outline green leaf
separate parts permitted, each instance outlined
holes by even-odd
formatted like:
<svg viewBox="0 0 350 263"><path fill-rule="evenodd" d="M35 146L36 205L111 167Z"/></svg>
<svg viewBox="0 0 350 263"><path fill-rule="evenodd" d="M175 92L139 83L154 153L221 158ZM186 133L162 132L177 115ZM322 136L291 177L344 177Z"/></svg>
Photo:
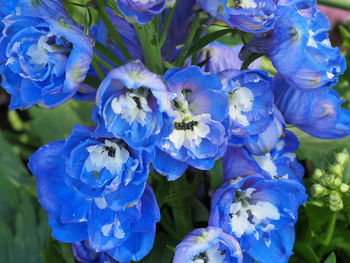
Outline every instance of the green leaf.
<svg viewBox="0 0 350 263"><path fill-rule="evenodd" d="M190 201L191 202L191 206L192 216L194 222L207 222L209 218L210 214L210 213L208 209L198 198L194 197L192 197Z"/></svg>
<svg viewBox="0 0 350 263"><path fill-rule="evenodd" d="M5 176L9 179L11 183L18 187L24 185L29 188L32 188L31 192L33 192L34 187L35 183L34 178L30 177L22 161L19 156L20 149L12 147L5 139L0 129L0 170L4 176ZM14 151L17 150L17 152Z"/></svg>
<svg viewBox="0 0 350 263"><path fill-rule="evenodd" d="M192 45L192 46L189 50L186 56L187 59L189 57L200 50L205 47L212 42L225 35L233 32L233 30L231 29L223 29L213 32L209 33L205 35Z"/></svg>
<svg viewBox="0 0 350 263"><path fill-rule="evenodd" d="M320 231L321 227L325 225L329 222L331 218L333 213L329 208L325 207L319 207L314 205L308 204L305 207L306 214L309 220L310 227L315 231Z"/></svg>
<svg viewBox="0 0 350 263"><path fill-rule="evenodd" d="M334 252L331 254L330 255L324 262L325 263L336 263L337 259L336 261L336 257L334 253Z"/></svg>
<svg viewBox="0 0 350 263"><path fill-rule="evenodd" d="M218 188L219 188L222 183L223 179L223 168L221 160L217 160L213 169L211 170L210 171L210 181L211 189L215 190Z"/></svg>
<svg viewBox="0 0 350 263"><path fill-rule="evenodd" d="M300 142L300 146L297 152L298 158L301 160L306 160L311 162L317 167L325 169L331 163L334 158L334 152L339 152L345 149L350 150L350 137L345 138L336 140L325 140L316 138L296 128L289 128L295 134L296 134Z"/></svg>
<svg viewBox="0 0 350 263"><path fill-rule="evenodd" d="M72 249L71 244L61 243L60 245L60 249L62 256L66 263L75 263L75 260Z"/></svg>
<svg viewBox="0 0 350 263"><path fill-rule="evenodd" d="M91 0L64 0L63 3L66 9L69 14L76 22L89 28L90 27L98 23L99 19L100 19L99 14L95 7L95 6Z"/></svg>
<svg viewBox="0 0 350 263"><path fill-rule="evenodd" d="M144 263L153 263L157 262L166 263L172 263L173 251L169 248L177 246L177 241L173 239L168 237L166 234L161 232L157 234L153 248L149 255L145 257L142 261L139 262Z"/></svg>
<svg viewBox="0 0 350 263"><path fill-rule="evenodd" d="M34 118L29 123L28 133L32 136L34 136L40 139L40 144L46 144L53 141L63 139L67 137L71 132L73 128L76 124L80 124L84 126L93 125L91 118L93 103L70 100L70 101L59 107L52 110L46 110L38 107L34 107L29 110L30 115Z"/></svg>

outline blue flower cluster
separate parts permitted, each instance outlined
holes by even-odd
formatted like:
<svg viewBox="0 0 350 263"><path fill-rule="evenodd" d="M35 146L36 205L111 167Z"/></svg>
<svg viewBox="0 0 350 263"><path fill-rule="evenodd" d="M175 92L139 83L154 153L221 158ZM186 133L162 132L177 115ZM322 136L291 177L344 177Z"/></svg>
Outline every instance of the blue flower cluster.
<svg viewBox="0 0 350 263"><path fill-rule="evenodd" d="M62 242L73 243L74 254L79 261L88 263L140 261L152 250L156 232L156 225L160 220L160 211L149 180L150 169L163 175L170 181L177 179L188 171L211 170L220 158L223 165L223 184L211 195L211 210L207 228L194 229L175 249L174 263L222 263L243 262L280 263L287 262L292 253L298 209L307 199L302 180L304 171L295 154L300 142L285 126L289 123L316 137L334 139L350 135L350 112L341 107L342 100L333 88L345 68L345 62L338 49L331 46L328 37L329 23L325 16L318 11L315 0L217 0L180 1L177 6L173 0L121 0L114 3L118 10L108 11L111 19L110 24L119 30L133 60L107 71L100 70L104 76L94 91L84 83L85 76L93 70L94 39L118 56L122 54L119 43L110 43L108 27L100 23L91 29L90 37L84 34L84 28L71 19L59 0L26 1L17 0L0 7L0 73L2 77L2 86L11 96L10 108L25 109L37 104L50 108L57 107L71 98L84 99L88 93L95 101L92 117L96 127L76 126L68 138L45 145L33 154L29 162L29 168L36 178L40 203L48 213L53 237ZM190 60L179 66L155 73L148 69L146 56L140 52L144 45L132 25L149 23L153 25L168 16L173 17L172 23L168 23L169 34L159 51L165 60L176 58L188 36L186 23L192 23L193 15L200 8L233 28L255 35L245 46L230 47L214 41L197 54L206 63L193 66ZM241 70L242 63L255 53L267 56L278 71L275 77L260 69L259 60L245 70ZM162 13L158 20L152 19ZM184 33L175 34L183 29Z"/></svg>

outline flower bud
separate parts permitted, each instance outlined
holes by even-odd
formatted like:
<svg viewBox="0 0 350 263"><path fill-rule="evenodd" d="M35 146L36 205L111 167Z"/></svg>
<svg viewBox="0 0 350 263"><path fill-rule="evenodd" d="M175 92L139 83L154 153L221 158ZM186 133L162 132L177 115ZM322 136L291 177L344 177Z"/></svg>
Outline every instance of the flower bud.
<svg viewBox="0 0 350 263"><path fill-rule="evenodd" d="M344 206L342 200L337 201L339 202L330 202L330 209L334 212L340 211Z"/></svg>
<svg viewBox="0 0 350 263"><path fill-rule="evenodd" d="M327 190L326 188L319 184L314 184L311 188L311 194L315 197L319 197L325 194L326 194Z"/></svg>
<svg viewBox="0 0 350 263"><path fill-rule="evenodd" d="M342 151L344 152L338 153L335 155L336 160L339 164L344 165L349 159L349 152L348 154L347 150Z"/></svg>
<svg viewBox="0 0 350 263"><path fill-rule="evenodd" d="M343 172L343 167L342 165L338 163L339 164L336 164L330 167L330 171L335 175L338 176L342 176Z"/></svg>
<svg viewBox="0 0 350 263"><path fill-rule="evenodd" d="M344 193L348 191L349 189L349 185L348 185L344 183L343 182L340 186L340 188L339 188L342 193Z"/></svg>
<svg viewBox="0 0 350 263"><path fill-rule="evenodd" d="M313 175L313 179L317 181L321 179L323 175L323 172L320 170L322 169L316 168Z"/></svg>
<svg viewBox="0 0 350 263"><path fill-rule="evenodd" d="M342 184L342 180L339 178L335 178L333 183L334 185L334 186L338 187Z"/></svg>
<svg viewBox="0 0 350 263"><path fill-rule="evenodd" d="M339 202L340 199L341 201L341 194L339 192L335 191L331 191L329 198L330 202Z"/></svg>

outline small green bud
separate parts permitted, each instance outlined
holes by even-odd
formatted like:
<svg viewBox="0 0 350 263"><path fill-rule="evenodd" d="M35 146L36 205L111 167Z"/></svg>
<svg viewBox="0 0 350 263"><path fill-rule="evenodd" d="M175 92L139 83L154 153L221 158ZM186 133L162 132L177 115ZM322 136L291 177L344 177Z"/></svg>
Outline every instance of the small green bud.
<svg viewBox="0 0 350 263"><path fill-rule="evenodd" d="M337 163L338 164L333 165L330 167L330 171L335 175L338 176L342 176L343 172L343 166L341 164Z"/></svg>
<svg viewBox="0 0 350 263"><path fill-rule="evenodd" d="M321 179L323 175L323 172L320 170L322 169L316 168L313 175L313 179L317 181Z"/></svg>
<svg viewBox="0 0 350 263"><path fill-rule="evenodd" d="M335 179L333 175L326 174L323 178L322 183L326 185L330 186L334 185L334 179Z"/></svg>
<svg viewBox="0 0 350 263"><path fill-rule="evenodd" d="M330 209L334 212L341 211L339 210L343 209L344 206L342 200L341 200L338 202L330 203Z"/></svg>
<svg viewBox="0 0 350 263"><path fill-rule="evenodd" d="M340 199L341 201L341 194L339 192L335 191L331 191L329 198L330 202L339 202Z"/></svg>
<svg viewBox="0 0 350 263"><path fill-rule="evenodd" d="M321 185L319 184L314 184L313 186L312 184L311 190L311 194L315 197L319 197L323 195L327 192L327 189Z"/></svg>
<svg viewBox="0 0 350 263"><path fill-rule="evenodd" d="M342 151L344 152L339 153L338 152L335 156L337 162L343 166L349 159L349 152L348 154L347 150Z"/></svg>
<svg viewBox="0 0 350 263"><path fill-rule="evenodd" d="M334 186L338 187L342 184L342 180L339 178L335 178L333 183L334 185Z"/></svg>
<svg viewBox="0 0 350 263"><path fill-rule="evenodd" d="M350 187L348 187L350 186L344 183L342 183L339 188L341 192L345 193L346 192L348 191Z"/></svg>

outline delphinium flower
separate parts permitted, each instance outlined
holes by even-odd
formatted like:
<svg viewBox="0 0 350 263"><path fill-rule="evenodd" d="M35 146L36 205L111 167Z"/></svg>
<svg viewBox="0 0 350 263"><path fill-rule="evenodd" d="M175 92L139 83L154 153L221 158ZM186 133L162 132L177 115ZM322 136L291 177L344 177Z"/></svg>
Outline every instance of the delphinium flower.
<svg viewBox="0 0 350 263"><path fill-rule="evenodd" d="M185 237L183 241L176 247L173 263L241 263L243 258L241 252L238 242L231 236L223 232L221 228L209 227L207 228L195 229Z"/></svg>
<svg viewBox="0 0 350 263"><path fill-rule="evenodd" d="M229 46L225 45L217 41L216 41L209 44L209 45L202 49L197 59L200 63L206 62L202 67L203 71L208 72L215 73L217 74L229 69L234 70L240 70L244 62L239 58L239 53L243 45ZM259 68L261 64L261 60L257 60L252 63L249 66L250 69L255 69ZM191 61L189 58L185 65L190 65Z"/></svg>
<svg viewBox="0 0 350 263"><path fill-rule="evenodd" d="M292 253L294 238L294 225L297 219L297 212L298 208L306 199L306 195L300 191L300 196L296 197L294 192L295 188L294 185L282 180L268 179L258 174L245 177L246 178L239 177L228 180L214 193L212 200L211 215L209 221L209 225L222 228L227 233L231 235L237 239L243 252L244 258L248 263L250 257L262 263L271 262L287 262Z"/></svg>
<svg viewBox="0 0 350 263"><path fill-rule="evenodd" d="M77 242L72 244L72 248L74 256L79 262L84 263L118 263L106 253L104 252L97 252L91 248L88 242L89 241L83 241L81 242Z"/></svg>
<svg viewBox="0 0 350 263"><path fill-rule="evenodd" d="M175 4L173 0L117 0L117 4L121 13L131 21L136 22L140 24L145 24L149 22L154 16L161 13L167 5Z"/></svg>
<svg viewBox="0 0 350 263"><path fill-rule="evenodd" d="M314 2L314 9L308 5L302 5L303 1L295 6L279 6L277 11L276 24L272 30L266 33L258 34L245 46L241 52L241 57L244 61L251 53L258 53L267 55L277 70L285 79L288 83L296 88L307 90L317 90L329 88L337 83L339 75L343 74L345 69L345 60L342 56L339 49L331 46L328 36L330 26L327 18L315 8ZM311 13L310 8L313 10Z"/></svg>
<svg viewBox="0 0 350 263"><path fill-rule="evenodd" d="M259 154L270 151L275 145L282 132L283 122L283 118L280 118L278 110L274 107L274 99L272 91L273 83L273 79L265 72L261 70L250 70L246 71L232 70L227 70L220 74L222 81L224 90L228 93L229 99L230 136L229 143L235 145L247 145L248 149L254 153Z"/></svg>
<svg viewBox="0 0 350 263"><path fill-rule="evenodd" d="M57 141L44 146L37 151L30 159L29 168L36 177L40 204L47 210L49 217L49 224L52 228L52 236L60 241L70 243L88 240L90 246L97 252L106 252L116 260L124 262L139 260L147 254L152 247L155 234L155 224L160 220L159 211L152 189L144 184L147 179L149 160L148 153L132 149L122 141L116 139L94 138L91 129L77 126L70 137L66 140Z"/></svg>
<svg viewBox="0 0 350 263"><path fill-rule="evenodd" d="M279 139L275 147L269 152L262 155L255 155L250 153L243 147L228 147L226 154L222 159L225 179L234 179L238 177L244 177L258 174L263 175L267 178L275 179L292 180L302 185L302 178L304 174L304 168L297 160L295 153L299 145L299 143L295 135L291 132L287 130L284 130L283 135ZM303 186L302 189L304 191Z"/></svg>
<svg viewBox="0 0 350 263"><path fill-rule="evenodd" d="M134 147L141 147L152 151L157 141L161 138L170 134L172 128L173 112L170 102L170 95L165 85L159 76L149 71L140 61L132 62L111 71L101 84L97 93L97 103L93 118L98 123L97 132L103 136L121 138Z"/></svg>
<svg viewBox="0 0 350 263"><path fill-rule="evenodd" d="M172 101L172 105L176 111L177 115L173 123L173 130L169 136L163 138L159 141L155 159L153 163L154 168L162 174L167 175L169 180L173 180L179 177L190 165L199 169L209 170L214 166L215 160L223 155L226 149L227 139L226 128L224 123L228 114L228 97L222 89L221 83L219 77L214 74L207 74L201 71L199 67L194 66L186 69L173 69L168 71L164 77L168 86L169 92L175 96Z"/></svg>
<svg viewBox="0 0 350 263"><path fill-rule="evenodd" d="M260 32L264 32L268 31L272 29L275 23L275 14L276 6L275 1L271 0L199 0L201 7L207 12L215 18L226 23L231 27L235 27L242 31L255 33Z"/></svg>
<svg viewBox="0 0 350 263"><path fill-rule="evenodd" d="M341 107L343 101L335 90L331 89L323 91L313 92L307 92L300 90L289 84L286 81L281 75L277 75L274 89L274 93L276 100L276 104L282 113L287 123L294 125L300 129L316 137L327 139L335 139L344 137L350 135L350 111Z"/></svg>
<svg viewBox="0 0 350 263"><path fill-rule="evenodd" d="M79 25L75 24L65 11L61 2L53 1L48 5L47 1L43 1L38 5L33 5L29 3L22 3L18 8L21 15L12 15L5 17L2 21L5 27L0 42L0 56L3 60L0 65L0 73L2 77L2 86L11 96L11 109L28 108L35 104L39 104L46 107L52 108L60 105L76 94L89 69L92 56L92 47L90 39L85 35Z"/></svg>

